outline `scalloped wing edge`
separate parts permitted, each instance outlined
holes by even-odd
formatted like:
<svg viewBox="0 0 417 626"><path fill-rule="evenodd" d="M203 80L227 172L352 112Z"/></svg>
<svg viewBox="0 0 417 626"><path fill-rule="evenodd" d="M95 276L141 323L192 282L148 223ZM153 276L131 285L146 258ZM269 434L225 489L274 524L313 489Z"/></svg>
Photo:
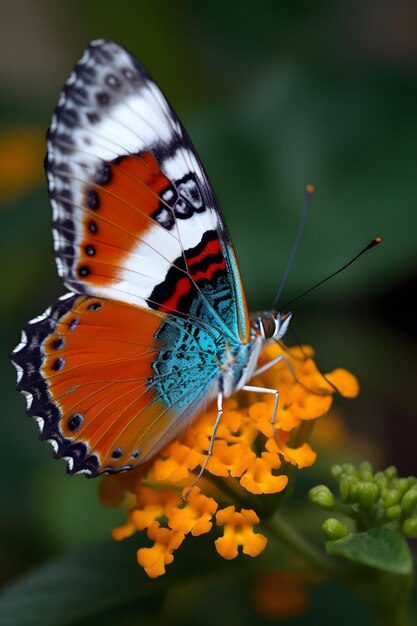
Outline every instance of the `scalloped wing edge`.
<svg viewBox="0 0 417 626"><path fill-rule="evenodd" d="M42 375L40 371L43 359L42 348L45 339L52 333L61 317L69 311L68 302L84 296L70 292L59 298L40 315L29 321L23 328L20 341L10 354L10 358L17 372L17 381L16 388L25 397L27 415L37 421L40 433L40 439L47 442L52 446L55 458L61 458L67 461L67 473L72 474L84 474L91 478L106 473L111 474L132 469L131 465L115 470L110 467L99 469L99 460L96 454L89 454L85 443L81 442L75 443L65 437L61 431L59 425L61 414L59 407L54 403L49 393L46 379ZM65 450L66 455L61 454L60 450Z"/></svg>

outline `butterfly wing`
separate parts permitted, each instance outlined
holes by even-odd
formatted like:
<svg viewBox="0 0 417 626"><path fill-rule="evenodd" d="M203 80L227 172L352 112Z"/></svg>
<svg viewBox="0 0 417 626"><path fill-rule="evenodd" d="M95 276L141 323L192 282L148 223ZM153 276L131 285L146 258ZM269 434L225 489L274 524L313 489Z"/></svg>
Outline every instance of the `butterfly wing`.
<svg viewBox="0 0 417 626"><path fill-rule="evenodd" d="M57 458L67 458L69 473L82 472L92 476L105 472L125 470L144 462L185 427L203 401L209 398L214 373L218 369L214 343L201 345L203 334L197 335L192 323L125 303L69 293L56 301L45 313L25 326L21 342L12 355L18 374L18 388L27 397L27 413L38 420L42 438L52 444ZM180 349L185 356L178 355Z"/></svg>
<svg viewBox="0 0 417 626"><path fill-rule="evenodd" d="M55 253L59 274L72 291L105 297L177 315L189 315L190 303L199 301L210 313L210 321L244 343L250 341L247 308L236 259L227 229L206 175L187 134L164 96L145 70L128 52L113 42L99 40L91 43L64 87L47 138L48 153L45 163L53 212Z"/></svg>
<svg viewBox="0 0 417 626"><path fill-rule="evenodd" d="M235 384L250 352L248 317L238 267L228 232L204 171L182 125L154 82L132 55L114 43L102 40L91 43L64 87L47 138L48 153L45 164L53 213L54 248L59 274L72 292L55 302L45 314L26 325L21 342L11 355L18 371L18 389L27 396L29 415L38 418L42 438L51 441L57 456L69 459L69 471L91 474L120 471L144 462L184 428L200 407L216 393L216 378L220 373L219 364L226 353L236 359Z"/></svg>

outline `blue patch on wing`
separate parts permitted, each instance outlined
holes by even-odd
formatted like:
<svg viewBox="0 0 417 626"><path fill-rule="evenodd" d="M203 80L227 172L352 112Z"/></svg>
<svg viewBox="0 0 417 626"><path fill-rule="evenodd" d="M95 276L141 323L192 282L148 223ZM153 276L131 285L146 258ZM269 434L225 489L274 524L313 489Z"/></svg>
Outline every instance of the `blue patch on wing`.
<svg viewBox="0 0 417 626"><path fill-rule="evenodd" d="M228 335L226 325L223 333L219 328L218 317L213 317L213 311L200 294L191 304L188 319L176 317L174 323L167 317L155 334L155 341L160 348L152 364L154 375L148 384L167 407L175 407L177 413L186 412L196 400L206 396L213 387L216 379L223 375L219 364L226 365L226 353L233 362L231 369L234 385L237 385L246 366L254 343L244 344Z"/></svg>
<svg viewBox="0 0 417 626"><path fill-rule="evenodd" d="M216 376L220 372L217 357L219 347L211 335L187 320L177 318L176 324L172 324L168 321L163 323L155 335L155 340L163 346L159 351L152 365L155 376L151 384L158 398L159 396L166 406L175 406L177 413L185 410L194 399L195 395L205 394L212 385Z"/></svg>

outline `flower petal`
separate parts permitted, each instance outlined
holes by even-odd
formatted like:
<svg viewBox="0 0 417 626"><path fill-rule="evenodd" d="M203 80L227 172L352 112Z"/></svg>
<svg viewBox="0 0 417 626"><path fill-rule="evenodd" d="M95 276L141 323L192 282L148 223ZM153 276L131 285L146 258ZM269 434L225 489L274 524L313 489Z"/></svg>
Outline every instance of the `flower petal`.
<svg viewBox="0 0 417 626"><path fill-rule="evenodd" d="M359 383L355 376L346 370L340 368L334 370L330 373L326 374L326 378L328 378L332 384L336 387L338 391L343 397L352 398L356 397L359 393Z"/></svg>
<svg viewBox="0 0 417 626"><path fill-rule="evenodd" d="M176 506L169 515L168 524L171 529L187 534L191 532L194 537L208 532L212 529L212 518L216 511L218 506L217 502L213 499L201 494L199 488L195 487L188 497L186 504L181 508Z"/></svg>
<svg viewBox="0 0 417 626"><path fill-rule="evenodd" d="M180 546L186 535L166 528L161 528L156 521L148 530L148 536L155 541L154 545L149 548L140 548L137 552L137 559L139 564L144 568L146 572L151 578L155 578L165 573L165 565L172 563L174 559L172 552Z"/></svg>
<svg viewBox="0 0 417 626"><path fill-rule="evenodd" d="M265 547L267 543L267 538L260 534L254 532L253 525L259 523L259 518L253 510L243 509L237 513L234 506L230 506L217 512L216 519L218 525L224 525L224 533L222 537L215 540L215 545L218 552L223 558L230 560L234 558L238 555L238 547L242 545L242 551L250 556L257 556Z"/></svg>

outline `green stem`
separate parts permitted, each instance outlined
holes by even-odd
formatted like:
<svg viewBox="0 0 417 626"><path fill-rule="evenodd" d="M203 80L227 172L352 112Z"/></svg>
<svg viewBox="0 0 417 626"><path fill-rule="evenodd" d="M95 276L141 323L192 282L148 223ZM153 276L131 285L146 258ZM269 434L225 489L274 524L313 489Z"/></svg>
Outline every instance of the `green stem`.
<svg viewBox="0 0 417 626"><path fill-rule="evenodd" d="M413 575L411 575L398 577L399 585L399 589L395 599L396 601L388 605L377 607L377 610L379 618L380 626L411 626L410 615L410 597L413 587Z"/></svg>
<svg viewBox="0 0 417 626"><path fill-rule="evenodd" d="M294 552L305 559L308 563L326 574L340 578L346 573L346 568L340 567L338 563L328 557L308 540L303 536L279 514L275 514L273 517L262 520L262 524L271 536L272 536L280 543L288 547Z"/></svg>
<svg viewBox="0 0 417 626"><path fill-rule="evenodd" d="M315 424L315 418L310 420L304 420L300 425L295 434L295 438L291 441L291 445L296 448L302 445L303 443L308 442Z"/></svg>

